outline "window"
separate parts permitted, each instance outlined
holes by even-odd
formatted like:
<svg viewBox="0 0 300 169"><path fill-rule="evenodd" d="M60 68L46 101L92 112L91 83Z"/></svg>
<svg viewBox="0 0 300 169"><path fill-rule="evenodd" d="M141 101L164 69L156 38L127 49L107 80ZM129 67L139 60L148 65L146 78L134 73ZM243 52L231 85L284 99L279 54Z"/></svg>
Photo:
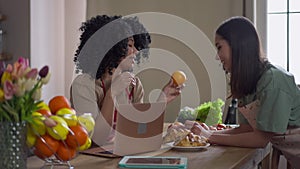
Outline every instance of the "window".
<svg viewBox="0 0 300 169"><path fill-rule="evenodd" d="M268 43L267 47L268 51L268 57L270 61L276 65L280 65L288 71L294 74L296 83L300 85L300 70L299 66L300 60L300 53L297 48L300 50L300 4L300 0L268 0L267 3L268 8L267 11L267 18L268 22L267 31Z"/></svg>

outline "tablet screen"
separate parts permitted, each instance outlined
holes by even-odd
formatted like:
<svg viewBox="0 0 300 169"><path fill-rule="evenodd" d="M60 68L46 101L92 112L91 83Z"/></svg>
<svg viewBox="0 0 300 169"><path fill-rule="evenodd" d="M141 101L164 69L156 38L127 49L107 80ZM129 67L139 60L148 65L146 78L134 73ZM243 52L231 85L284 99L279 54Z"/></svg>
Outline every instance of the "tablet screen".
<svg viewBox="0 0 300 169"><path fill-rule="evenodd" d="M168 157L164 158L165 157L159 158L153 158L149 157L147 158L130 158L124 163L127 164L131 164L129 165L137 164L135 165L144 164L152 164L169 165L179 164L181 163L181 159L179 158L166 158Z"/></svg>

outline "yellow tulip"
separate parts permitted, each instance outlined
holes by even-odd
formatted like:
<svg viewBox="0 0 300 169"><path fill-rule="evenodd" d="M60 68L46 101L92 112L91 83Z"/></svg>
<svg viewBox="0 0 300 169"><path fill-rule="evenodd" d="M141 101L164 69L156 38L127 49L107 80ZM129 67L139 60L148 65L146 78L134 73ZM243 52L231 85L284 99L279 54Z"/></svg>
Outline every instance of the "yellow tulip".
<svg viewBox="0 0 300 169"><path fill-rule="evenodd" d="M11 80L12 76L11 78L11 74L5 71L6 72L3 72L1 79L1 84L4 84L6 82L4 81Z"/></svg>
<svg viewBox="0 0 300 169"><path fill-rule="evenodd" d="M5 97L4 99L4 92L0 87L0 100L1 102L4 101Z"/></svg>

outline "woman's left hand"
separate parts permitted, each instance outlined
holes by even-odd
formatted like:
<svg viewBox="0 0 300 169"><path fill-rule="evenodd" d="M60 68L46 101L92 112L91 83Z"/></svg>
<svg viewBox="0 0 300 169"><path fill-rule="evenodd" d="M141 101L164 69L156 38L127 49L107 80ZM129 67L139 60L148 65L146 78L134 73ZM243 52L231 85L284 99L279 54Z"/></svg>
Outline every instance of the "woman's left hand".
<svg viewBox="0 0 300 169"><path fill-rule="evenodd" d="M163 90L158 100L161 101L166 101L164 102L168 103L174 100L177 96L181 94L181 90L184 88L185 84L179 85L179 86L175 84L172 78L171 78L169 82L166 86L164 86Z"/></svg>

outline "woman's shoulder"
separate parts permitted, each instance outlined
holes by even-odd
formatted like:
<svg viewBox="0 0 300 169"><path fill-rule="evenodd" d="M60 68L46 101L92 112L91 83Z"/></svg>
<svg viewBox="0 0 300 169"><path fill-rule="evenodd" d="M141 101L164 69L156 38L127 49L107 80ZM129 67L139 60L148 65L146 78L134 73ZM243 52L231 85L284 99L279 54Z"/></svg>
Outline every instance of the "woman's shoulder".
<svg viewBox="0 0 300 169"><path fill-rule="evenodd" d="M276 65L270 64L269 63L267 70L262 74L261 79L260 79L258 84L258 88L277 89L282 88L288 85L293 85L294 81L294 76L290 73L285 70L281 67Z"/></svg>
<svg viewBox="0 0 300 169"><path fill-rule="evenodd" d="M85 73L83 74L78 74L74 79L72 83L72 86L77 85L84 85L93 84L95 82L95 78L94 80L89 74L85 74Z"/></svg>
<svg viewBox="0 0 300 169"><path fill-rule="evenodd" d="M276 81L288 80L292 78L292 79L294 78L293 74L292 74L281 67L277 65L270 64L268 69L267 69L263 75L264 78L267 79L271 80Z"/></svg>

